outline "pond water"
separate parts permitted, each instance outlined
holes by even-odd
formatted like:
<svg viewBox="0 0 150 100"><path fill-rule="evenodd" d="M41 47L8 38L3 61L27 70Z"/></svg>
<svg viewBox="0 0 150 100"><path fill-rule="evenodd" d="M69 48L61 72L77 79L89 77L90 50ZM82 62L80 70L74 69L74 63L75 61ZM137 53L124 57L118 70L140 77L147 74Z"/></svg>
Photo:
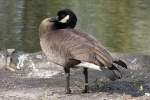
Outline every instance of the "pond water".
<svg viewBox="0 0 150 100"><path fill-rule="evenodd" d="M38 33L38 27L42 19L47 18L45 17L55 16L57 11L63 8L69 8L73 10L77 14L78 18L77 28L83 31L88 32L94 35L98 39L112 52L131 52L150 53L150 23L150 0L0 0L0 49L13 48L23 51L30 52L35 52L40 50L39 40Z"/></svg>

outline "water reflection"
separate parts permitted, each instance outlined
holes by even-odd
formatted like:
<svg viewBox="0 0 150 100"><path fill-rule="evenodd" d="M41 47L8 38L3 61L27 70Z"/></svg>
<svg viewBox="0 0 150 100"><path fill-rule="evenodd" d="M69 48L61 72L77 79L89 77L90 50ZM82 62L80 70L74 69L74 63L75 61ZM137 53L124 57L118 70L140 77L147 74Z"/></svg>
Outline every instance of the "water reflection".
<svg viewBox="0 0 150 100"><path fill-rule="evenodd" d="M2 0L0 2L0 22L1 20L0 25L0 48L4 49L5 48L9 47L10 48L20 48L21 46L21 41L22 43L21 37L22 39L22 34L19 34L22 32L23 24L22 18L23 10L23 1L20 1L16 2L13 0L10 1Z"/></svg>
<svg viewBox="0 0 150 100"><path fill-rule="evenodd" d="M0 0L0 49L11 48L15 48L18 50L22 50L28 52L34 52L40 50L38 34L38 27L41 20L47 17L55 15L58 10L64 8L69 8L73 9L76 13L78 17L78 23L77 27L84 31L88 32L96 36L104 45L108 47L108 49L114 52L143 52L150 53L149 39L150 33L149 35L150 27L150 13L149 15L150 7L150 1L148 0L110 0L64 0L66 1L60 0L43 0L45 1L39 0Z"/></svg>

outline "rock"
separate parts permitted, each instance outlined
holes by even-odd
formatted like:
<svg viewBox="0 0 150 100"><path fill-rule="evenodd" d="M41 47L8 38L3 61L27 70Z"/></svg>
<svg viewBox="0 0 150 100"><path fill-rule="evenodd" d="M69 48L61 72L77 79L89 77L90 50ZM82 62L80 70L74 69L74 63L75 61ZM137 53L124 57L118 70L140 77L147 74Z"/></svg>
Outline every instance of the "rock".
<svg viewBox="0 0 150 100"><path fill-rule="evenodd" d="M129 68L130 69L126 70L122 69L122 73L124 74L122 79L114 81L108 80L107 76L108 77L111 76L111 73L106 71L102 72L93 70L89 70L89 79L90 93L86 94L82 94L81 92L83 88L84 78L82 74L82 69L72 69L71 72L71 84L72 94L70 95L66 95L65 92L65 76L63 70L63 68L50 62L48 62L45 56L42 52L32 53L26 53L17 51L8 56L12 59L10 61L9 67L15 70L15 72L10 71L2 69L5 67L6 63L5 61L7 57L5 53L4 52L0 53L0 64L4 66L0 71L0 99L10 99L29 100L35 100L56 99L63 100L70 99L74 100L78 99L85 100L104 100L102 99L110 100L108 99L116 100L116 99L120 100L125 98L126 99L134 99L136 98L137 100L144 99L149 97L150 89L150 77L149 73L150 67L149 68L150 60L150 56L146 55L138 54L113 54L113 56L126 62Z"/></svg>
<svg viewBox="0 0 150 100"><path fill-rule="evenodd" d="M145 93L146 96L150 96L150 93Z"/></svg>

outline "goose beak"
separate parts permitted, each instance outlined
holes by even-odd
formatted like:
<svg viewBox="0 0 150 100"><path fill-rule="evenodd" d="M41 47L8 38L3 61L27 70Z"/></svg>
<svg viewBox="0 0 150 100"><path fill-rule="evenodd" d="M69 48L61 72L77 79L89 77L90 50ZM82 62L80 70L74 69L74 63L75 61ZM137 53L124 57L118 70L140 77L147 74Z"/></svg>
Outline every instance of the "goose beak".
<svg viewBox="0 0 150 100"><path fill-rule="evenodd" d="M50 22L57 22L58 20L58 16L54 17L52 17L50 18Z"/></svg>

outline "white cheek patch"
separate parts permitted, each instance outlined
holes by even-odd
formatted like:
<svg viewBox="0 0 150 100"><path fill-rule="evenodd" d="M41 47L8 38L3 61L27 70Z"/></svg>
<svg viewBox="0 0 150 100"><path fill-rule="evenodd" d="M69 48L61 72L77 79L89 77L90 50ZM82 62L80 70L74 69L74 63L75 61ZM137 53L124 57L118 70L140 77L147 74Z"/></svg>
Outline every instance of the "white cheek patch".
<svg viewBox="0 0 150 100"><path fill-rule="evenodd" d="M70 16L68 15L66 16L62 19L58 22L65 23L69 20Z"/></svg>
<svg viewBox="0 0 150 100"><path fill-rule="evenodd" d="M101 71L100 66L98 66L92 63L87 62L83 62L77 65L76 66L88 68Z"/></svg>

